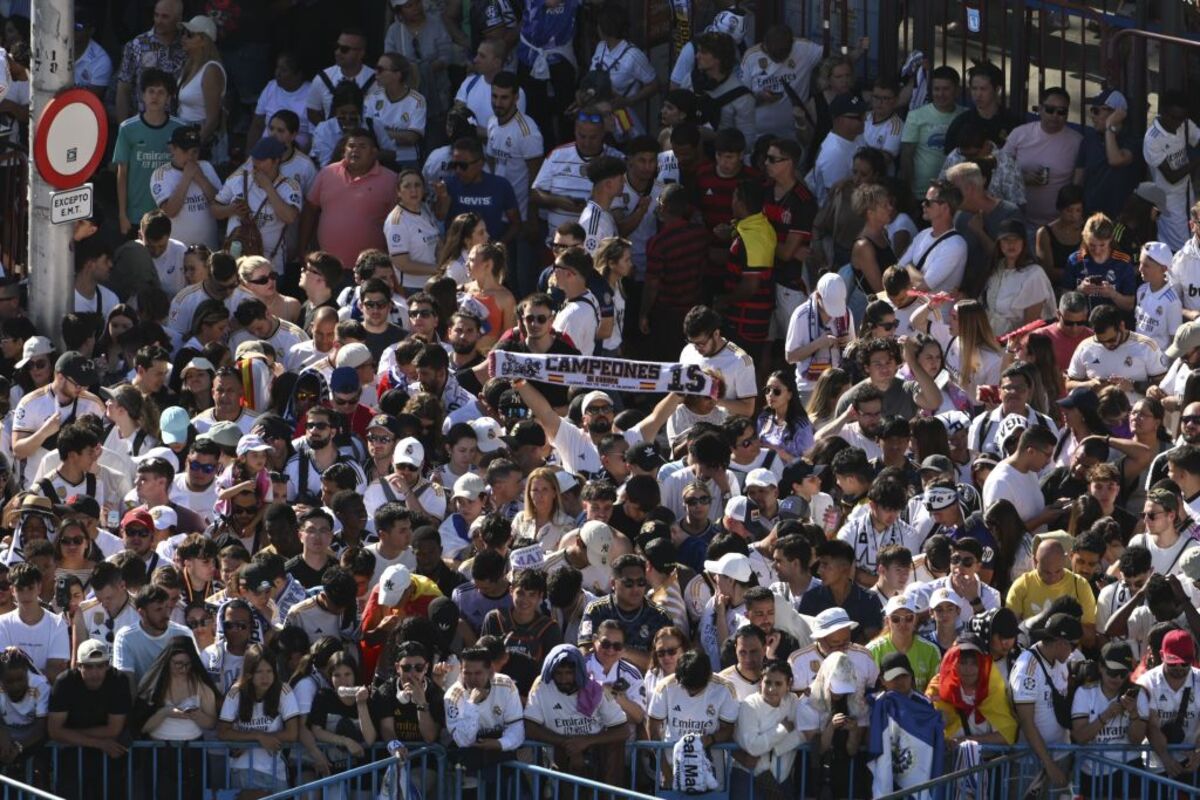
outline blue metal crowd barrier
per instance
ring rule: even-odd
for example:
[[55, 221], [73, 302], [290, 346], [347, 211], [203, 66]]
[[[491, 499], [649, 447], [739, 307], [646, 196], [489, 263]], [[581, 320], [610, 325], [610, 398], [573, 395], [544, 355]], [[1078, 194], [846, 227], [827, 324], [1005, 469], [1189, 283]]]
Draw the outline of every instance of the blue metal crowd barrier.
[[[568, 797], [572, 800], [591, 798], [597, 800], [602, 796], [626, 800], [655, 800], [655, 796], [556, 771], [542, 766], [515, 761], [502, 764], [503, 784], [507, 798], [531, 797], [537, 800], [563, 800]], [[522, 789], [529, 790], [525, 795]]]

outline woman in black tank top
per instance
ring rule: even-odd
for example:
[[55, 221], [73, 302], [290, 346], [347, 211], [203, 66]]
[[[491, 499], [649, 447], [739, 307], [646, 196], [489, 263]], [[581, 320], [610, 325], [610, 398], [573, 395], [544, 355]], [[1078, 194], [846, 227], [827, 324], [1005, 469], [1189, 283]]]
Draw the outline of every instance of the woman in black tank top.
[[897, 260], [887, 233], [887, 226], [895, 216], [894, 202], [888, 189], [878, 184], [866, 184], [855, 189], [852, 200], [855, 213], [863, 217], [865, 221], [851, 252], [851, 261], [856, 287], [869, 298], [883, 290], [882, 273], [886, 268], [895, 264]]
[[1059, 192], [1056, 203], [1059, 214], [1055, 220], [1039, 229], [1036, 236], [1036, 253], [1038, 261], [1046, 270], [1053, 286], [1058, 286], [1067, 265], [1067, 259], [1081, 247], [1084, 218], [1082, 188], [1077, 186], [1069, 185], [1062, 188]]

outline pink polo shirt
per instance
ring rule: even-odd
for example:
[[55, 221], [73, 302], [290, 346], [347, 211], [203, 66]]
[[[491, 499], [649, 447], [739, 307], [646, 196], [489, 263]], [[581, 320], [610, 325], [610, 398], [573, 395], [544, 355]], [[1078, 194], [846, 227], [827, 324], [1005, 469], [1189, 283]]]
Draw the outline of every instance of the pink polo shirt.
[[355, 178], [348, 173], [342, 161], [320, 169], [305, 200], [321, 210], [317, 231], [319, 247], [339, 258], [346, 270], [351, 270], [360, 252], [372, 248], [387, 251], [383, 230], [385, 219], [394, 205], [398, 178], [396, 173], [378, 164], [363, 176]]

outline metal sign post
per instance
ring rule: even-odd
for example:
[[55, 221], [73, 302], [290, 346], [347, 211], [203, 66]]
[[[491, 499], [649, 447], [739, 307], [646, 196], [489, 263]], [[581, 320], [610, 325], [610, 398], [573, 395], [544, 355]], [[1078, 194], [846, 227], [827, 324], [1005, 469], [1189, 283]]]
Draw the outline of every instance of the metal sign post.
[[[61, 323], [64, 315], [72, 310], [74, 270], [72, 244], [73, 226], [52, 224], [52, 188], [35, 165], [35, 159], [29, 159], [30, 210], [28, 263], [30, 313], [40, 333], [61, 344]], [[32, 34], [31, 87], [32, 93], [31, 140], [37, 141], [42, 114], [56, 93], [72, 85], [74, 69], [73, 50], [74, 7], [71, 0], [32, 0]]]

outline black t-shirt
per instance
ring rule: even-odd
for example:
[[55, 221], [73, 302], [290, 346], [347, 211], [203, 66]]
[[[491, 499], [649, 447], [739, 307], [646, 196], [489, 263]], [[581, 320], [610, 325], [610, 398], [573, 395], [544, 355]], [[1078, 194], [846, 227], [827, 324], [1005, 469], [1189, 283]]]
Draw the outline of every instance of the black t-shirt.
[[330, 558], [323, 567], [318, 570], [311, 567], [304, 561], [302, 556], [296, 556], [286, 563], [286, 571], [306, 589], [312, 589], [323, 584], [323, 573], [330, 567], [338, 565], [335, 559]]
[[445, 597], [450, 597], [454, 589], [463, 584], [468, 582], [467, 578], [459, 572], [448, 567], [444, 561], [439, 561], [438, 565], [430, 573], [423, 573], [418, 569], [417, 573], [429, 578], [435, 582], [442, 593]]
[[368, 331], [364, 343], [377, 363], [381, 358], [384, 351], [391, 345], [403, 340], [405, 336], [404, 330], [393, 323], [389, 323], [387, 327], [383, 332], [375, 333]]
[[476, 354], [466, 365], [454, 367], [454, 376], [461, 387], [472, 395], [477, 396], [482, 393], [482, 385], [475, 374], [474, 369], [477, 365], [483, 361], [483, 355]]
[[963, 126], [967, 123], [974, 123], [983, 127], [989, 140], [993, 142], [998, 149], [1004, 145], [1008, 134], [1016, 127], [1023, 123], [1020, 119], [1006, 108], [1001, 107], [996, 115], [989, 119], [983, 119], [975, 108], [970, 108], [955, 118], [949, 126], [945, 135], [944, 151], [948, 154], [958, 146], [958, 137]]
[[307, 720], [310, 727], [319, 726], [332, 733], [349, 738], [360, 744], [364, 742], [356, 703], [344, 704], [337, 695], [337, 690], [333, 688], [321, 688], [315, 696]]
[[[568, 405], [568, 387], [560, 385], [538, 382], [533, 382], [536, 387], [553, 407], [559, 407]], [[556, 333], [553, 337], [552, 344], [546, 354], [561, 355], [579, 355], [581, 351], [566, 342]], [[517, 353], [530, 353], [530, 350], [523, 340], [514, 337], [497, 342], [494, 349]]]
[[[372, 715], [377, 722], [389, 717], [393, 719], [396, 738], [402, 741], [421, 741], [417, 709], [415, 703], [401, 703], [397, 697], [398, 692], [396, 683], [399, 678], [393, 677], [376, 689], [371, 702]], [[431, 678], [426, 678], [425, 702], [432, 717], [440, 729], [445, 726], [445, 712], [442, 691]]]
[[107, 671], [103, 682], [97, 690], [91, 690], [86, 686], [78, 669], [66, 670], [56, 679], [50, 698], [49, 709], [50, 713], [63, 712], [67, 714], [65, 727], [69, 729], [85, 729], [106, 726], [110, 715], [128, 715], [132, 708], [132, 700], [130, 682], [124, 674], [110, 667]]

